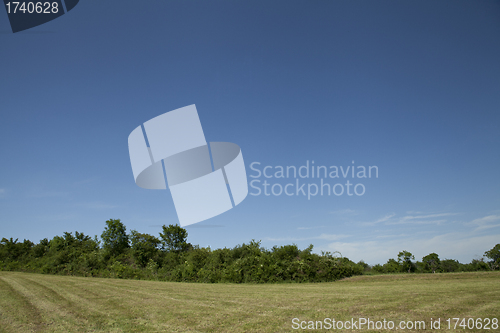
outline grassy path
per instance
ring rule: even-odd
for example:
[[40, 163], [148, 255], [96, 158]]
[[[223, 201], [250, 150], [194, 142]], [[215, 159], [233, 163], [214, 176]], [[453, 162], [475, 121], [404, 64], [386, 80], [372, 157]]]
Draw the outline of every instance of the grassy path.
[[[500, 272], [440, 274], [409, 275], [362, 276], [331, 283], [305, 284], [268, 284], [264, 285], [234, 284], [195, 284], [71, 277], [9, 272], [0, 272], [0, 332], [247, 332], [290, 332], [303, 331], [292, 329], [292, 318], [311, 321], [333, 318], [340, 320], [363, 317], [373, 320], [392, 320], [397, 324], [401, 320], [420, 321], [441, 318], [442, 331], [446, 331], [444, 320], [450, 317], [471, 318], [500, 318]], [[452, 332], [475, 332], [481, 330], [457, 329]], [[382, 331], [364, 329], [351, 331]], [[482, 332], [500, 332], [496, 329]], [[434, 331], [427, 326], [425, 331]]]

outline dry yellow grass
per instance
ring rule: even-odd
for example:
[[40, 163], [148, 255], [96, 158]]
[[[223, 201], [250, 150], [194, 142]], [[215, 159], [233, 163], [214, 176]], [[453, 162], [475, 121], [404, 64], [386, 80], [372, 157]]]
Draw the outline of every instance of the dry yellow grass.
[[[444, 320], [451, 317], [470, 318], [500, 318], [500, 272], [407, 275], [360, 276], [331, 283], [303, 284], [220, 284], [178, 283], [56, 276], [10, 272], [0, 272], [0, 331], [7, 332], [235, 332], [296, 332], [292, 327], [292, 318], [298, 318], [302, 321], [313, 321], [331, 318], [342, 321], [364, 317], [374, 320], [391, 320], [397, 323], [401, 320], [426, 321], [426, 331], [436, 331], [429, 328], [428, 323], [431, 318], [441, 318], [442, 332], [446, 326]], [[474, 332], [480, 330], [459, 328], [453, 332]], [[349, 331], [383, 331], [365, 329]]]

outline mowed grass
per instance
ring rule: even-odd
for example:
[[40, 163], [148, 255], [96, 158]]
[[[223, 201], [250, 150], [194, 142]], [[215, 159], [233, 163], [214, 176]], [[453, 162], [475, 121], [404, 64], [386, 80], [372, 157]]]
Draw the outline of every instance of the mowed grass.
[[[11, 272], [0, 272], [0, 331], [5, 332], [246, 332], [292, 332], [292, 318], [311, 321], [333, 318], [340, 320], [363, 317], [373, 320], [417, 321], [441, 318], [441, 330], [445, 330], [444, 320], [451, 317], [470, 318], [500, 318], [500, 272], [361, 276], [330, 283], [300, 284], [219, 284], [179, 283], [58, 276]], [[472, 332], [481, 330], [457, 329], [453, 332]], [[363, 329], [350, 332], [375, 330]], [[426, 331], [435, 331], [426, 326]]]

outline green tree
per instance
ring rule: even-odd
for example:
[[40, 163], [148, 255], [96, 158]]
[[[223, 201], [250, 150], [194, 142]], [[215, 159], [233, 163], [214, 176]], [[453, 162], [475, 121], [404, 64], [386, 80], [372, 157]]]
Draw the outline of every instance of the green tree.
[[132, 229], [130, 239], [131, 243], [132, 253], [137, 262], [140, 266], [145, 267], [148, 262], [154, 259], [158, 252], [158, 247], [161, 242], [158, 238], [148, 234], [143, 234], [136, 231]]
[[400, 265], [395, 259], [391, 258], [382, 266], [385, 273], [396, 273], [401, 271]]
[[440, 264], [440, 260], [438, 254], [434, 253], [432, 253], [422, 258], [422, 261], [424, 265], [424, 269], [428, 271], [432, 271], [434, 274], [438, 268], [439, 269]]
[[122, 254], [125, 249], [129, 247], [129, 238], [126, 232], [126, 228], [124, 224], [118, 219], [111, 219], [106, 222], [106, 226], [101, 236], [103, 243], [103, 248], [111, 254], [116, 255]]
[[479, 258], [481, 259], [473, 259], [470, 263], [462, 265], [462, 269], [465, 271], [469, 271], [473, 272], [478, 271], [486, 271], [491, 269], [491, 266], [486, 263], [483, 258]]
[[7, 239], [3, 237], [0, 243], [0, 261], [3, 260], [10, 261], [19, 260], [23, 257], [29, 256], [31, 249], [34, 245], [31, 241], [25, 239], [22, 243], [17, 241], [18, 239], [13, 240], [13, 238]]
[[360, 260], [356, 265], [363, 271], [365, 272], [370, 270], [372, 268], [369, 266], [370, 265], [366, 263], [362, 260]]
[[491, 250], [484, 252], [486, 253], [483, 255], [492, 260], [489, 263], [492, 270], [494, 270], [500, 268], [500, 244], [496, 244]]
[[457, 272], [461, 271], [462, 265], [457, 260], [449, 259], [444, 259], [446, 260], [442, 260], [440, 264], [440, 267], [443, 272]]
[[164, 225], [162, 226], [163, 232], [160, 233], [161, 241], [163, 248], [170, 252], [180, 252], [185, 251], [191, 246], [186, 242], [188, 234], [187, 230], [183, 228], [178, 225], [170, 225], [167, 227]]
[[414, 270], [414, 265], [412, 261], [413, 260], [415, 259], [412, 253], [411, 253], [407, 251], [400, 251], [398, 255], [398, 263], [400, 264], [403, 271], [408, 271], [409, 274], [413, 268]]

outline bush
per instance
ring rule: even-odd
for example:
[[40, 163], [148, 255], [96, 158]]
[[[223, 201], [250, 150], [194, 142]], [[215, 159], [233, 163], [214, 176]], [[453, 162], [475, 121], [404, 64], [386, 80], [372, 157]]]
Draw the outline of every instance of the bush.
[[403, 251], [398, 254], [399, 262], [394, 259], [389, 259], [386, 264], [371, 267], [362, 261], [355, 263], [337, 253], [324, 252], [315, 255], [312, 245], [302, 250], [295, 245], [275, 246], [269, 250], [261, 247], [261, 243], [253, 240], [247, 244], [239, 245], [231, 249], [226, 248], [213, 250], [192, 245], [186, 242], [187, 232], [179, 226], [164, 226], [160, 238], [134, 231], [127, 235], [125, 226], [118, 220], [108, 220], [102, 236], [103, 242], [79, 232], [71, 233], [66, 232], [61, 236], [55, 236], [52, 240], [42, 239], [37, 245], [28, 240], [21, 241], [4, 238], [0, 241], [0, 270], [24, 271], [53, 274], [175, 281], [215, 283], [220, 282], [244, 283], [295, 282], [321, 282], [332, 281], [368, 272], [381, 273], [392, 273], [417, 271], [424, 272], [438, 271], [444, 272], [494, 270], [499, 257], [500, 244], [484, 254], [493, 261], [476, 260], [464, 265], [455, 260], [448, 259], [440, 261], [437, 254], [433, 253], [423, 258], [422, 262], [412, 262], [413, 256], [410, 252]]

